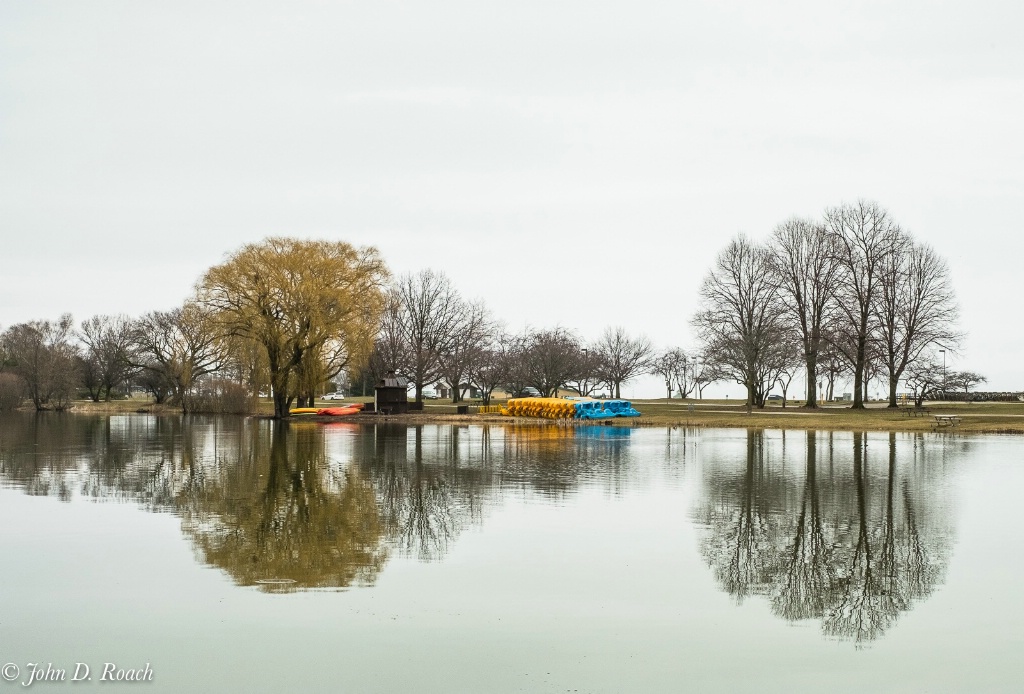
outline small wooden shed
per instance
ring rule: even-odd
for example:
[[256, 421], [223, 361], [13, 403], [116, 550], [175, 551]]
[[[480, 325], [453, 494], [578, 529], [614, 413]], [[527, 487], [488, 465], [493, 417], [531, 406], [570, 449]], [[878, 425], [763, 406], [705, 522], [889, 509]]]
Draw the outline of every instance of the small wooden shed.
[[377, 412], [384, 414], [404, 414], [409, 411], [409, 407], [407, 394], [408, 382], [406, 378], [396, 375], [394, 371], [389, 371], [382, 379], [375, 384], [375, 408]]

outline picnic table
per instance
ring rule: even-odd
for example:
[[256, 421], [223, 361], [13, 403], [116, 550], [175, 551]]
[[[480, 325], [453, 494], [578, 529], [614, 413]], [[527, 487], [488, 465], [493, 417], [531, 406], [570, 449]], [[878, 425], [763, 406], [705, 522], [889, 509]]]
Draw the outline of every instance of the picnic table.
[[958, 426], [961, 422], [961, 417], [957, 415], [943, 414], [938, 414], [934, 416], [935, 421], [934, 426], [935, 429], [941, 428]]
[[910, 407], [904, 407], [900, 408], [905, 415], [909, 417], [914, 416], [923, 416], [931, 412], [930, 408], [923, 406], [920, 407], [914, 406]]

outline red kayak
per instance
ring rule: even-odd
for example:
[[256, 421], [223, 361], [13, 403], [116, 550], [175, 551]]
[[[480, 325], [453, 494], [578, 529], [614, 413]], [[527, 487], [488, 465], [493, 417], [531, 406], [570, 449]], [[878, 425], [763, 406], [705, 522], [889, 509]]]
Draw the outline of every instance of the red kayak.
[[319, 408], [316, 413], [319, 416], [343, 416], [357, 413], [363, 409], [365, 405], [362, 403], [355, 403], [339, 407]]

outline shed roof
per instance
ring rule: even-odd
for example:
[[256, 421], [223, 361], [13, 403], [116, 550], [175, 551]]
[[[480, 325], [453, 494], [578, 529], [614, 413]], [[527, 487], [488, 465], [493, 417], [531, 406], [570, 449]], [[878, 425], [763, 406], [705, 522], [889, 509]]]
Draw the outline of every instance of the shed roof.
[[408, 379], [404, 377], [396, 375], [394, 371], [389, 371], [384, 377], [375, 384], [375, 388], [400, 388], [404, 390], [408, 388]]

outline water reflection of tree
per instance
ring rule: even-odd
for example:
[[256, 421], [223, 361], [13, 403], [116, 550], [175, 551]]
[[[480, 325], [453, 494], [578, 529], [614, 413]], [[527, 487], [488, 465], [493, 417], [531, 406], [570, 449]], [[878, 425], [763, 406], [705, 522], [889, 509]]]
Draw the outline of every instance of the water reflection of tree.
[[806, 446], [806, 468], [803, 487], [797, 515], [792, 529], [793, 539], [782, 557], [778, 589], [773, 598], [772, 606], [774, 613], [788, 620], [796, 620], [820, 617], [824, 612], [828, 595], [835, 580], [831, 545], [825, 537], [817, 479], [817, 453], [815, 432], [808, 431]]
[[745, 470], [710, 464], [707, 500], [700, 514], [709, 532], [701, 548], [723, 589], [740, 599], [751, 594], [769, 595], [773, 612], [786, 620], [820, 619], [825, 635], [864, 643], [882, 635], [914, 601], [927, 596], [942, 580], [949, 547], [940, 509], [934, 512], [927, 505], [942, 506], [938, 486], [928, 487], [928, 476], [910, 474], [923, 468], [900, 466], [896, 434], [889, 435], [887, 464], [874, 475], [869, 472], [870, 459], [867, 435], [854, 433], [849, 461], [842, 454], [837, 464], [831, 444], [824, 473], [816, 434], [808, 431], [803, 475], [787, 473], [783, 460], [773, 461], [765, 452], [764, 433], [748, 432]]
[[0, 424], [0, 474], [10, 483], [23, 489], [29, 495], [54, 496], [66, 501], [70, 500], [76, 492], [90, 494], [88, 487], [79, 488], [75, 483], [79, 471], [93, 469], [92, 462], [96, 461], [107, 476], [116, 476], [129, 467], [137, 452], [134, 446], [126, 443], [120, 432], [125, 423], [124, 418], [80, 418], [67, 413], [15, 413], [5, 416]]
[[629, 459], [628, 454], [631, 429], [624, 427], [598, 426], [554, 426], [515, 425], [502, 428], [505, 443], [496, 456], [500, 463], [501, 483], [504, 487], [535, 491], [547, 497], [559, 498], [576, 490], [581, 484], [598, 480], [616, 487], [626, 482]]
[[386, 535], [401, 552], [423, 559], [437, 559], [446, 552], [449, 545], [469, 523], [480, 522], [485, 497], [492, 484], [489, 461], [481, 457], [465, 456], [459, 440], [462, 433], [460, 427], [446, 427], [447, 440], [441, 435], [442, 429], [434, 426], [435, 435], [425, 442], [424, 426], [412, 427], [382, 424], [361, 432], [360, 473], [373, 483]]
[[382, 544], [382, 527], [372, 486], [354, 468], [339, 469], [328, 464], [322, 432], [316, 427], [293, 427], [277, 424], [271, 426], [268, 445], [246, 448], [240, 461], [204, 483], [190, 508], [183, 512], [183, 527], [207, 563], [226, 569], [239, 584], [250, 585], [265, 579], [294, 580], [299, 587], [335, 587], [372, 583], [388, 558]]
[[886, 503], [879, 526], [870, 525], [868, 502], [869, 481], [866, 476], [865, 463], [865, 440], [863, 434], [856, 432], [853, 436], [853, 476], [856, 492], [856, 538], [852, 552], [847, 552], [846, 562], [839, 567], [839, 575], [834, 585], [829, 606], [823, 621], [823, 629], [826, 634], [852, 639], [859, 642], [876, 638], [883, 633], [908, 606], [895, 560], [895, 532], [892, 496], [895, 474], [895, 442], [891, 445], [892, 452], [885, 499]]
[[741, 601], [749, 595], [766, 593], [771, 584], [771, 579], [778, 571], [779, 556], [777, 550], [779, 532], [777, 512], [771, 506], [781, 496], [778, 489], [780, 479], [775, 473], [774, 466], [767, 464], [762, 432], [749, 431], [747, 435], [745, 466], [741, 472], [713, 479], [708, 496], [708, 506], [700, 518], [711, 530], [702, 547], [703, 552], [711, 561], [716, 577], [728, 593]]
[[558, 497], [570, 494], [584, 484], [596, 482], [614, 490], [629, 476], [628, 430], [609, 427], [476, 427], [380, 425], [324, 427], [298, 421], [287, 425], [228, 417], [79, 416], [46, 414], [5, 418], [0, 429], [0, 474], [3, 482], [33, 494], [132, 501], [149, 510], [176, 513], [200, 560], [224, 570], [239, 584], [249, 585], [262, 579], [291, 579], [297, 587], [337, 587], [372, 582], [392, 552], [427, 560], [440, 558], [467, 527], [480, 523], [494, 498], [514, 492]]
[[238, 584], [251, 585], [262, 579], [292, 580], [299, 587], [341, 587], [356, 583], [371, 583], [388, 558], [383, 529], [373, 487], [355, 467], [328, 464], [322, 431], [318, 427], [288, 426], [229, 418], [177, 417], [82, 417], [72, 416], [6, 417], [0, 430], [0, 471], [7, 482], [30, 492], [70, 499], [74, 494], [94, 498], [131, 500], [153, 510], [169, 510], [183, 517], [182, 530], [192, 540], [200, 560], [225, 570]]

